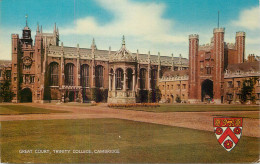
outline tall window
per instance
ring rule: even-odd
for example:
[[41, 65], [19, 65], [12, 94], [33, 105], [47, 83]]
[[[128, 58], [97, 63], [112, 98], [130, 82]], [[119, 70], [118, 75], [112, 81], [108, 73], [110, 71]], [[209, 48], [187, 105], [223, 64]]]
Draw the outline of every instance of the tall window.
[[127, 88], [130, 90], [132, 90], [132, 88], [133, 82], [132, 84], [133, 78], [133, 73], [132, 69], [128, 68], [127, 71]]
[[145, 89], [146, 88], [146, 84], [145, 86], [146, 82], [146, 71], [143, 67], [140, 71], [140, 89]]
[[84, 87], [89, 87], [89, 66], [87, 64], [83, 64], [81, 67], [81, 74], [80, 72], [81, 76], [81, 86]]
[[95, 72], [95, 79], [96, 87], [99, 87], [97, 88], [102, 87], [103, 87], [103, 66], [99, 65], [97, 67], [96, 65]]
[[123, 70], [120, 68], [116, 70], [116, 89], [118, 90], [122, 90], [123, 88], [123, 81], [124, 77], [123, 74]]
[[74, 84], [74, 75], [73, 77], [74, 69], [74, 64], [70, 63], [68, 63], [67, 65], [66, 63], [65, 70], [65, 85], [68, 85], [73, 86]]
[[58, 71], [59, 73], [58, 68], [58, 63], [54, 62], [53, 61], [50, 65], [50, 86], [58, 86], [59, 79], [58, 76]]
[[154, 89], [155, 89], [155, 88], [157, 81], [157, 70], [153, 69], [151, 72], [151, 88]]

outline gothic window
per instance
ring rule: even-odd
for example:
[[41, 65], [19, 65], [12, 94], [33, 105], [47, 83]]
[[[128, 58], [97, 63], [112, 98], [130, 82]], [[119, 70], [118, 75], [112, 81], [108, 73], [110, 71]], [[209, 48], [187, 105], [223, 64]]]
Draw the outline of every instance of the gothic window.
[[58, 86], [59, 79], [58, 76], [58, 71], [59, 73], [58, 68], [58, 63], [54, 62], [53, 61], [50, 65], [50, 86]]
[[74, 64], [70, 63], [68, 63], [67, 65], [66, 63], [65, 70], [65, 85], [73, 86], [74, 84]]
[[116, 70], [116, 89], [118, 90], [122, 90], [123, 88], [123, 81], [124, 77], [123, 74], [123, 70], [120, 68]]
[[154, 89], [155, 89], [157, 82], [157, 70], [153, 69], [151, 72], [151, 88]]
[[128, 68], [130, 69], [127, 69], [127, 85], [128, 89], [132, 90], [132, 85], [133, 77], [133, 73], [132, 69]]
[[146, 84], [145, 86], [146, 82], [146, 71], [143, 67], [140, 71], [140, 89], [145, 89], [146, 88]]
[[84, 87], [89, 87], [89, 66], [87, 64], [83, 64], [81, 67], [81, 74], [80, 72], [81, 78], [81, 86]]
[[96, 87], [101, 88], [99, 87], [103, 87], [103, 66], [99, 65], [97, 67], [96, 65], [95, 72], [95, 77]]

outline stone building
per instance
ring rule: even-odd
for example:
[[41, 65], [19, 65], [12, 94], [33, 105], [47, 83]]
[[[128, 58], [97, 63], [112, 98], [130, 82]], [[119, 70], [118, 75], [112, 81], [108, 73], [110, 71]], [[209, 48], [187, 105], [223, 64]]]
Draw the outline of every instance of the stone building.
[[[11, 87], [14, 94], [13, 102], [58, 102], [71, 101], [86, 102], [93, 99], [93, 90], [97, 90], [104, 95], [107, 93], [108, 103], [132, 103], [142, 101], [140, 93], [147, 93], [159, 86], [162, 94], [162, 102], [176, 102], [176, 97], [180, 97], [182, 102], [196, 103], [214, 100], [215, 103], [238, 103], [239, 89], [230, 86], [230, 80], [234, 84], [233, 80], [242, 82], [245, 79], [252, 77], [259, 77], [259, 68], [255, 66], [251, 68], [259, 60], [259, 56], [249, 55], [248, 60], [244, 62], [245, 48], [245, 32], [237, 32], [236, 35], [235, 43], [225, 43], [224, 38], [225, 28], [215, 28], [210, 43], [205, 45], [199, 45], [199, 36], [195, 34], [189, 36], [189, 60], [184, 58], [180, 55], [179, 57], [155, 55], [148, 54], [141, 54], [138, 50], [134, 53], [129, 51], [123, 37], [121, 49], [117, 51], [112, 51], [110, 46], [108, 50], [103, 50], [97, 49], [94, 38], [89, 48], [80, 48], [78, 43], [76, 47], [66, 47], [59, 39], [59, 30], [55, 25], [52, 33], [44, 33], [38, 24], [34, 41], [34, 43], [31, 34], [31, 30], [26, 23], [20, 38], [18, 34], [12, 34], [12, 56], [11, 67], [5, 66], [0, 67], [0, 84], [3, 79], [3, 72], [7, 71], [10, 75]], [[259, 97], [258, 85], [256, 85], [255, 92], [256, 97]], [[236, 71], [244, 72], [238, 76]]]
[[38, 24], [34, 44], [31, 35], [31, 31], [26, 22], [26, 26], [24, 27], [21, 39], [18, 34], [12, 34], [12, 72], [11, 76], [12, 86], [12, 90], [15, 94], [13, 102], [64, 102], [64, 100], [85, 102], [91, 100], [92, 94], [92, 90], [95, 88], [101, 91], [108, 90], [108, 102], [113, 103], [131, 103], [136, 102], [136, 98], [141, 90], [151, 90], [158, 84], [158, 80], [165, 71], [170, 70], [180, 70], [188, 68], [188, 60], [184, 58], [177, 58], [165, 56], [147, 54], [142, 54], [138, 52], [132, 53], [126, 49], [125, 38], [122, 42], [122, 47], [119, 51], [105, 50], [99, 50], [96, 45], [94, 39], [90, 48], [80, 48], [78, 43], [76, 47], [68, 47], [59, 42], [59, 29], [54, 26], [53, 33], [43, 33]]
[[189, 70], [182, 70], [178, 71], [168, 71], [163, 74], [162, 78], [160, 78], [159, 83], [159, 88], [161, 91], [162, 96], [161, 101], [162, 102], [172, 103], [176, 103], [176, 98], [179, 97], [182, 103], [184, 103], [188, 102], [188, 88]]
[[[243, 82], [250, 79], [250, 78], [256, 80], [253, 91], [252, 95], [248, 95], [248, 99], [253, 96], [255, 97], [256, 104], [260, 104], [260, 61], [250, 61], [252, 62], [247, 62], [245, 63], [228, 65], [228, 66], [224, 74], [224, 103], [233, 104], [240, 104], [241, 96], [241, 90], [243, 86]], [[250, 60], [251, 56], [249, 56]]]

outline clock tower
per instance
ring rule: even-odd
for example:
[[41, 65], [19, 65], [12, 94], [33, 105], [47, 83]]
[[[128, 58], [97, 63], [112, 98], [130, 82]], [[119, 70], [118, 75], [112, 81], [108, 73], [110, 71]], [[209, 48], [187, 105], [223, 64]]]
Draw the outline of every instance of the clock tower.
[[32, 46], [31, 30], [28, 26], [27, 17], [28, 17], [26, 14], [26, 25], [23, 30], [23, 34], [21, 40], [21, 42], [25, 44], [27, 47], [28, 45]]

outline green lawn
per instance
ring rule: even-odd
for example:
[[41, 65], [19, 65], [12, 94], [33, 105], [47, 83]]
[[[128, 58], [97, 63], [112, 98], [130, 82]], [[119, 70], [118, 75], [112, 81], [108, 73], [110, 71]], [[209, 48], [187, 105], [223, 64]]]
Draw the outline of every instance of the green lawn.
[[64, 111], [54, 110], [40, 108], [28, 106], [18, 105], [0, 105], [0, 115], [12, 115], [29, 114], [41, 114], [58, 113], [68, 113], [68, 111]]
[[122, 109], [135, 110], [139, 111], [156, 112], [199, 112], [216, 111], [260, 111], [259, 106], [255, 106], [239, 105], [199, 105], [181, 104], [173, 104], [175, 105], [169, 104], [160, 104], [160, 107], [144, 107], [126, 108], [120, 108]]
[[[89, 162], [123, 163], [130, 162], [134, 163], [141, 162], [165, 163], [216, 162], [241, 162], [253, 162], [259, 159], [259, 138], [255, 138], [242, 136], [237, 146], [231, 152], [227, 152], [218, 142], [213, 132], [209, 132], [154, 124], [115, 119], [86, 119], [84, 120], [52, 120], [30, 121], [11, 121], [1, 122], [1, 158], [2, 162], [19, 163], [31, 162], [32, 163], [44, 163], [48, 162], [57, 163], [80, 163]], [[51, 151], [60, 149], [79, 150], [90, 150], [92, 151], [102, 149], [120, 149], [120, 154], [72, 154], [56, 154]], [[18, 150], [33, 150], [33, 152], [38, 149], [46, 149], [52, 152], [47, 154], [20, 154]]]

